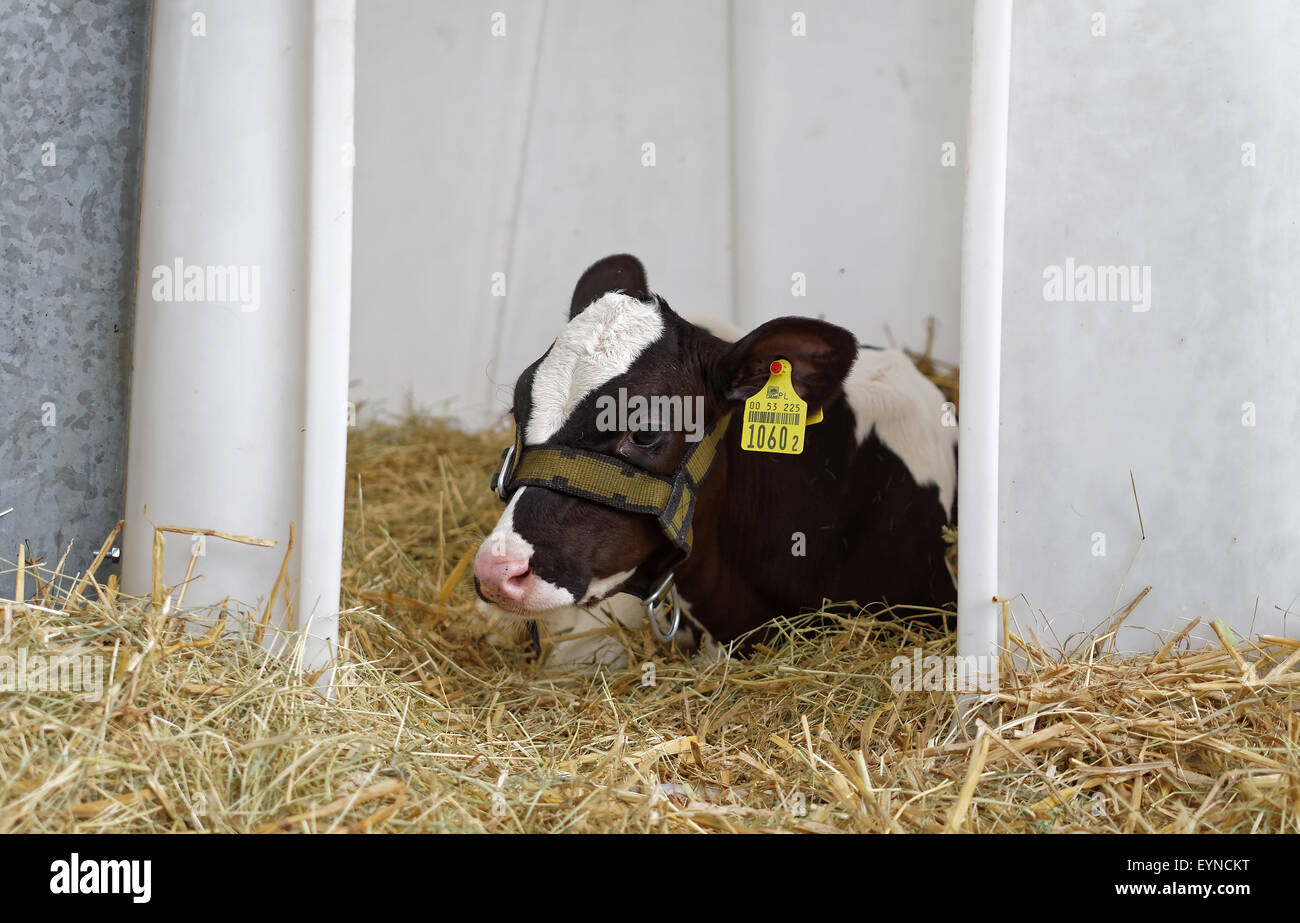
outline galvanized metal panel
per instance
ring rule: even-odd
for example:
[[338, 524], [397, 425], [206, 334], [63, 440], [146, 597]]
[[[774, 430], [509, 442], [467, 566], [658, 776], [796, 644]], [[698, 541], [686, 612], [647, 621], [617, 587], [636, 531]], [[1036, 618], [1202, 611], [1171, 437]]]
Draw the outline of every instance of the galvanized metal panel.
[[[0, 6], [0, 124], [0, 255], [0, 307], [5, 312], [0, 356], [0, 510], [14, 508], [0, 519], [0, 559], [14, 561], [20, 541], [52, 566], [71, 541], [66, 571], [82, 570], [122, 514], [132, 308], [135, 280], [139, 176], [148, 22], [147, 0], [87, 0], [55, 6], [5, 0]], [[13, 588], [0, 582], [0, 594]]]

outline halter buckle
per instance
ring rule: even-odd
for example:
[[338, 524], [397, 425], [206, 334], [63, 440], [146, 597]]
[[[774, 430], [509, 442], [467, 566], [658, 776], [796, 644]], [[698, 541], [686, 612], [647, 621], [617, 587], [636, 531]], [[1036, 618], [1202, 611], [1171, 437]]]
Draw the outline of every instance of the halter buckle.
[[[648, 619], [654, 635], [662, 642], [666, 643], [670, 642], [679, 629], [681, 621], [681, 610], [680, 601], [673, 582], [674, 574], [670, 571], [659, 585], [644, 601]], [[672, 613], [672, 620], [667, 630], [662, 630], [658, 619], [657, 610], [666, 596], [671, 597]]]
[[511, 444], [507, 449], [503, 458], [502, 465], [492, 484], [492, 488], [497, 497], [504, 502], [508, 500], [506, 489], [508, 477], [511, 471], [511, 463], [515, 450], [515, 445]]

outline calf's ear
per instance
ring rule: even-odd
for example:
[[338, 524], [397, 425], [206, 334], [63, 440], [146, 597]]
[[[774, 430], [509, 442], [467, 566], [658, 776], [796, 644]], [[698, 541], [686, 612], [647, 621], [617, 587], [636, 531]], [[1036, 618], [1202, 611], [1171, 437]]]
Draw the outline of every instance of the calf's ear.
[[731, 346], [713, 368], [715, 392], [726, 402], [743, 401], [758, 391], [769, 378], [772, 361], [784, 358], [791, 363], [793, 385], [799, 396], [808, 403], [810, 410], [824, 406], [837, 393], [857, 356], [856, 337], [845, 329], [819, 320], [797, 317], [784, 317], [767, 322]]
[[570, 319], [576, 316], [597, 300], [609, 292], [620, 291], [645, 302], [650, 299], [644, 267], [636, 257], [626, 254], [619, 254], [607, 257], [590, 266], [579, 279], [571, 300]]

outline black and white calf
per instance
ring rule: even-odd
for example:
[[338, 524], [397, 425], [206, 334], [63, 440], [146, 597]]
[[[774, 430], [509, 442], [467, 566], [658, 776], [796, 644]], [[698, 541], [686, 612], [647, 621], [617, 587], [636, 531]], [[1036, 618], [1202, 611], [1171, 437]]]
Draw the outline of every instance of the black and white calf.
[[[776, 318], [731, 344], [685, 321], [649, 290], [641, 263], [625, 254], [597, 262], [581, 278], [572, 297], [569, 322], [545, 354], [519, 376], [512, 409], [525, 446], [575, 447], [615, 458], [643, 471], [672, 476], [689, 448], [686, 432], [669, 429], [612, 430], [598, 424], [598, 408], [619, 396], [702, 398], [706, 425], [737, 409], [766, 383], [773, 360], [789, 360], [795, 391], [825, 418], [806, 430], [806, 450], [796, 456], [743, 451], [741, 423], [733, 424], [697, 497], [691, 555], [676, 567], [676, 588], [693, 616], [719, 642], [727, 642], [777, 616], [817, 608], [823, 600], [947, 607], [955, 602], [955, 586], [944, 560], [943, 526], [956, 516], [956, 427], [944, 425], [943, 396], [899, 350], [859, 348], [852, 333], [825, 322], [799, 317]], [[543, 487], [516, 488], [495, 528], [482, 543], [474, 564], [480, 596], [509, 613], [531, 619], [604, 600], [629, 584], [644, 585], [671, 564], [675, 549], [653, 518]]]

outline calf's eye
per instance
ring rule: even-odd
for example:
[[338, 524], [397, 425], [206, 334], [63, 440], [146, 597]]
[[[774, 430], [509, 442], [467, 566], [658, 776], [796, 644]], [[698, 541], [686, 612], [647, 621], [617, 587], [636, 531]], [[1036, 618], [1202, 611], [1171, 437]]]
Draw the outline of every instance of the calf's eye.
[[663, 435], [662, 431], [650, 430], [637, 430], [630, 433], [631, 440], [636, 445], [642, 448], [648, 448], [658, 444]]

